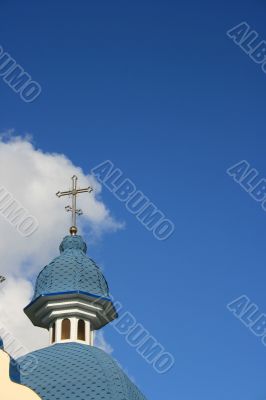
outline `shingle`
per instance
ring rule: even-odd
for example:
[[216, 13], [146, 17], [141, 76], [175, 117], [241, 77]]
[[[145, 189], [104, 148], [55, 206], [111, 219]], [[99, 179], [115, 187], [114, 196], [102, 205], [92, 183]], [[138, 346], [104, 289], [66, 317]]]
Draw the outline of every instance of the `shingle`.
[[92, 259], [86, 256], [87, 247], [81, 236], [66, 236], [60, 246], [60, 256], [56, 258], [42, 270], [37, 278], [33, 300], [34, 300], [41, 295], [60, 292], [75, 291], [79, 290], [108, 298], [108, 285], [100, 269]]
[[[17, 360], [21, 383], [29, 387], [39, 394], [42, 399], [47, 400], [74, 400], [78, 399], [83, 400], [145, 400], [145, 398], [138, 389], [128, 378], [113, 359], [105, 352], [95, 347], [74, 343], [66, 343], [62, 344], [58, 344], [36, 351]], [[29, 356], [36, 359], [37, 368], [32, 368], [32, 363], [29, 363]]]

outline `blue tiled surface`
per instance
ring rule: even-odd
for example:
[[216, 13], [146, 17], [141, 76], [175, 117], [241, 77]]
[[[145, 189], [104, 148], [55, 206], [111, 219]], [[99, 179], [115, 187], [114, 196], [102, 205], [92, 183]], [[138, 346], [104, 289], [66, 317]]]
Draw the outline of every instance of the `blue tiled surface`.
[[[133, 384], [110, 356], [98, 348], [77, 343], [59, 343], [31, 353], [17, 360], [17, 364], [10, 369], [10, 375], [15, 382], [23, 384], [31, 388], [44, 400], [146, 400], [138, 388]], [[56, 258], [42, 270], [37, 279], [33, 301], [41, 296], [47, 296], [60, 292], [69, 293], [77, 291], [89, 293], [96, 296], [108, 297], [109, 291], [107, 283], [101, 271], [94, 261], [86, 256], [86, 245], [80, 236], [66, 236], [60, 246], [60, 256]]]
[[87, 247], [81, 236], [66, 236], [63, 240], [60, 246], [60, 252], [62, 253], [43, 269], [37, 278], [33, 300], [44, 294], [60, 292], [77, 291], [79, 290], [101, 296], [108, 297], [109, 293], [108, 285], [101, 271], [94, 261], [86, 256]]
[[17, 360], [20, 376], [21, 383], [31, 388], [44, 400], [145, 400], [145, 398], [138, 389], [128, 378], [113, 359], [103, 351], [95, 347], [74, 343], [65, 343], [63, 344], [58, 344], [30, 353], [30, 357], [36, 357], [37, 367], [32, 370], [32, 364], [28, 360], [28, 355]]

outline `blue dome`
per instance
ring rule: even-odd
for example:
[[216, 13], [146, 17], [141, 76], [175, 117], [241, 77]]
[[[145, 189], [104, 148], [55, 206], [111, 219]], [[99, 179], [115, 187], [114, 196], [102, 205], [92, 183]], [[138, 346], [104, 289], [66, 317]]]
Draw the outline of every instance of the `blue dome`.
[[108, 297], [109, 293], [108, 285], [101, 271], [94, 261], [86, 256], [87, 247], [81, 236], [66, 236], [59, 247], [61, 255], [56, 258], [41, 271], [36, 281], [35, 291], [33, 301], [37, 298], [41, 296], [62, 292], [83, 291], [97, 296]]
[[[74, 343], [66, 343], [64, 344], [58, 344], [36, 351], [18, 359], [17, 362], [20, 377], [19, 380], [12, 377], [13, 380], [26, 386], [32, 389], [44, 400], [145, 400], [145, 398], [138, 389], [128, 378], [113, 359], [103, 351], [97, 348], [86, 345]], [[36, 358], [36, 363], [32, 362]]]

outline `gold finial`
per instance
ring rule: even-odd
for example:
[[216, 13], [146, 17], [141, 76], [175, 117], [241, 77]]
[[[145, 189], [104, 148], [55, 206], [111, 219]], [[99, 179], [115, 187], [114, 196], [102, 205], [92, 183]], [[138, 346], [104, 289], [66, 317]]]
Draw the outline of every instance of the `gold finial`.
[[69, 231], [71, 235], [76, 235], [78, 230], [76, 226], [71, 226], [73, 227], [70, 227]]
[[90, 193], [93, 191], [93, 187], [89, 187], [82, 189], [77, 189], [77, 185], [78, 177], [74, 175], [72, 178], [72, 190], [61, 192], [60, 191], [55, 194], [59, 197], [59, 198], [63, 196], [72, 196], [72, 208], [71, 206], [67, 206], [65, 207], [66, 211], [71, 211], [72, 213], [72, 225], [70, 228], [70, 234], [72, 235], [76, 235], [78, 230], [76, 224], [76, 216], [78, 215], [82, 215], [82, 210], [76, 208], [76, 198], [78, 194], [87, 192]]

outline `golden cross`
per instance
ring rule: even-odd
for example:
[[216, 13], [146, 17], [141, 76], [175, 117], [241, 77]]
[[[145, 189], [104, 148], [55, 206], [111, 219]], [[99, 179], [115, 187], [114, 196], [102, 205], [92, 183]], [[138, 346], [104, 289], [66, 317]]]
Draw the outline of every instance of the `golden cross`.
[[77, 183], [78, 179], [75, 175], [71, 178], [72, 180], [72, 190], [62, 192], [60, 191], [55, 194], [59, 197], [59, 198], [63, 196], [72, 196], [72, 208], [71, 206], [67, 206], [65, 207], [66, 211], [71, 211], [72, 213], [72, 225], [70, 229], [70, 234], [72, 235], [76, 235], [77, 233], [76, 219], [76, 215], [82, 215], [82, 210], [76, 208], [76, 204], [77, 202], [76, 198], [78, 194], [87, 192], [90, 193], [93, 191], [93, 187], [89, 187], [82, 189], [77, 189]]

